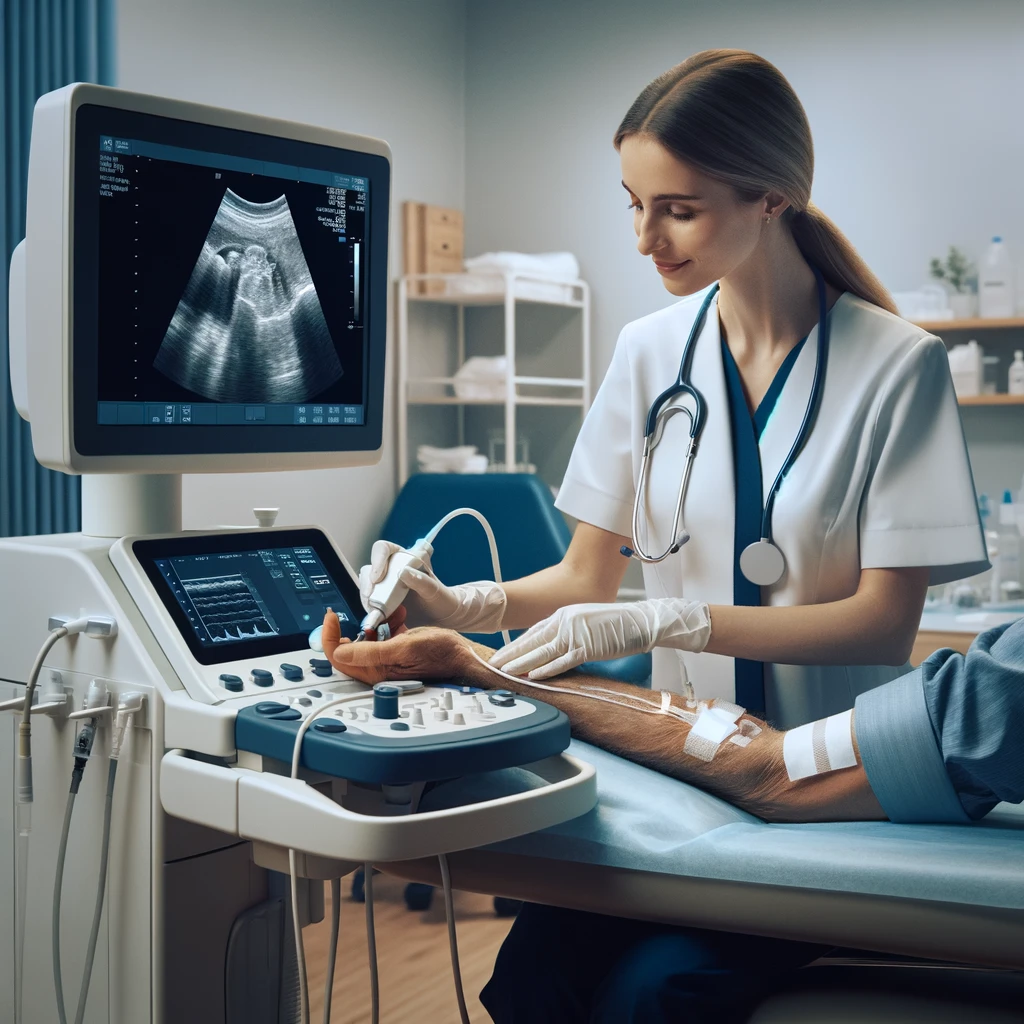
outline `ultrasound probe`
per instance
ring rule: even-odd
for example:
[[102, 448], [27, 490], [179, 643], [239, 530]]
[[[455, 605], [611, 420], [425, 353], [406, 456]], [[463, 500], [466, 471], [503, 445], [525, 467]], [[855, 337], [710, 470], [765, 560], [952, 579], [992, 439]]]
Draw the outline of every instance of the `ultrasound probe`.
[[368, 607], [368, 612], [361, 622], [356, 641], [367, 640], [388, 639], [382, 634], [388, 619], [404, 601], [410, 589], [401, 579], [402, 572], [407, 568], [417, 570], [429, 567], [429, 561], [433, 551], [431, 541], [442, 525], [443, 521], [427, 537], [419, 539], [407, 550], [397, 551], [390, 559], [385, 577], [375, 587], [365, 602]]

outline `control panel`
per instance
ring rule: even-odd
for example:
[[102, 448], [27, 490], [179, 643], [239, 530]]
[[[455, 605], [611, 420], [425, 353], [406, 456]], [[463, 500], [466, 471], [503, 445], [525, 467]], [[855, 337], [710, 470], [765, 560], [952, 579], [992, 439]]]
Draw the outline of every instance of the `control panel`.
[[309, 647], [309, 634], [322, 623], [328, 607], [338, 614], [342, 635], [354, 640], [363, 614], [356, 580], [347, 563], [321, 530], [310, 528], [285, 528], [124, 538], [111, 547], [110, 558], [191, 698], [209, 704], [251, 695], [261, 695], [345, 680], [321, 653]]
[[240, 707], [235, 720], [235, 747], [290, 764], [298, 731], [305, 718], [316, 716], [304, 734], [300, 764], [313, 771], [361, 782], [395, 784], [427, 781], [521, 765], [560, 753], [570, 744], [570, 727], [566, 715], [548, 705], [504, 690], [483, 690], [476, 687], [403, 681], [377, 684], [374, 689], [345, 694], [314, 686]]

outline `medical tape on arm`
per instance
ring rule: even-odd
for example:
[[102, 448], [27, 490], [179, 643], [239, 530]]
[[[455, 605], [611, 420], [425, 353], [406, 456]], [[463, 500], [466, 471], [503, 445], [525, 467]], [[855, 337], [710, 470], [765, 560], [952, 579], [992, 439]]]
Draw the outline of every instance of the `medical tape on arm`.
[[784, 733], [783, 754], [789, 780], [795, 781], [841, 769], [856, 766], [857, 760], [853, 744], [852, 709], [845, 712], [798, 727]]

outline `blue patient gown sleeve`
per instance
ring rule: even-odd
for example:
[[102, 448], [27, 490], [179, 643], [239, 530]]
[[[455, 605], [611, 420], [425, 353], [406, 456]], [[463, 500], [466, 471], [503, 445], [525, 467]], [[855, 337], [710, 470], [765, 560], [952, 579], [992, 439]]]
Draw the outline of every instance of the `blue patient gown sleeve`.
[[872, 789], [890, 820], [900, 822], [964, 822], [983, 817], [999, 802], [1021, 803], [1024, 793], [1024, 619], [980, 634], [965, 656], [948, 649], [937, 651], [912, 673], [860, 695], [856, 700], [855, 727], [860, 754]]

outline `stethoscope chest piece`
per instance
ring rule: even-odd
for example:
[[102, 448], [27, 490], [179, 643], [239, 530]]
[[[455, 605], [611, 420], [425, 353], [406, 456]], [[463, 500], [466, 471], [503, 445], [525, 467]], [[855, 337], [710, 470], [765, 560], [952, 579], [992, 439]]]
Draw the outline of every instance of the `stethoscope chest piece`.
[[745, 578], [752, 583], [759, 586], [772, 586], [781, 580], [785, 571], [785, 559], [780, 549], [773, 543], [765, 538], [748, 545], [741, 553], [739, 561], [740, 570]]

